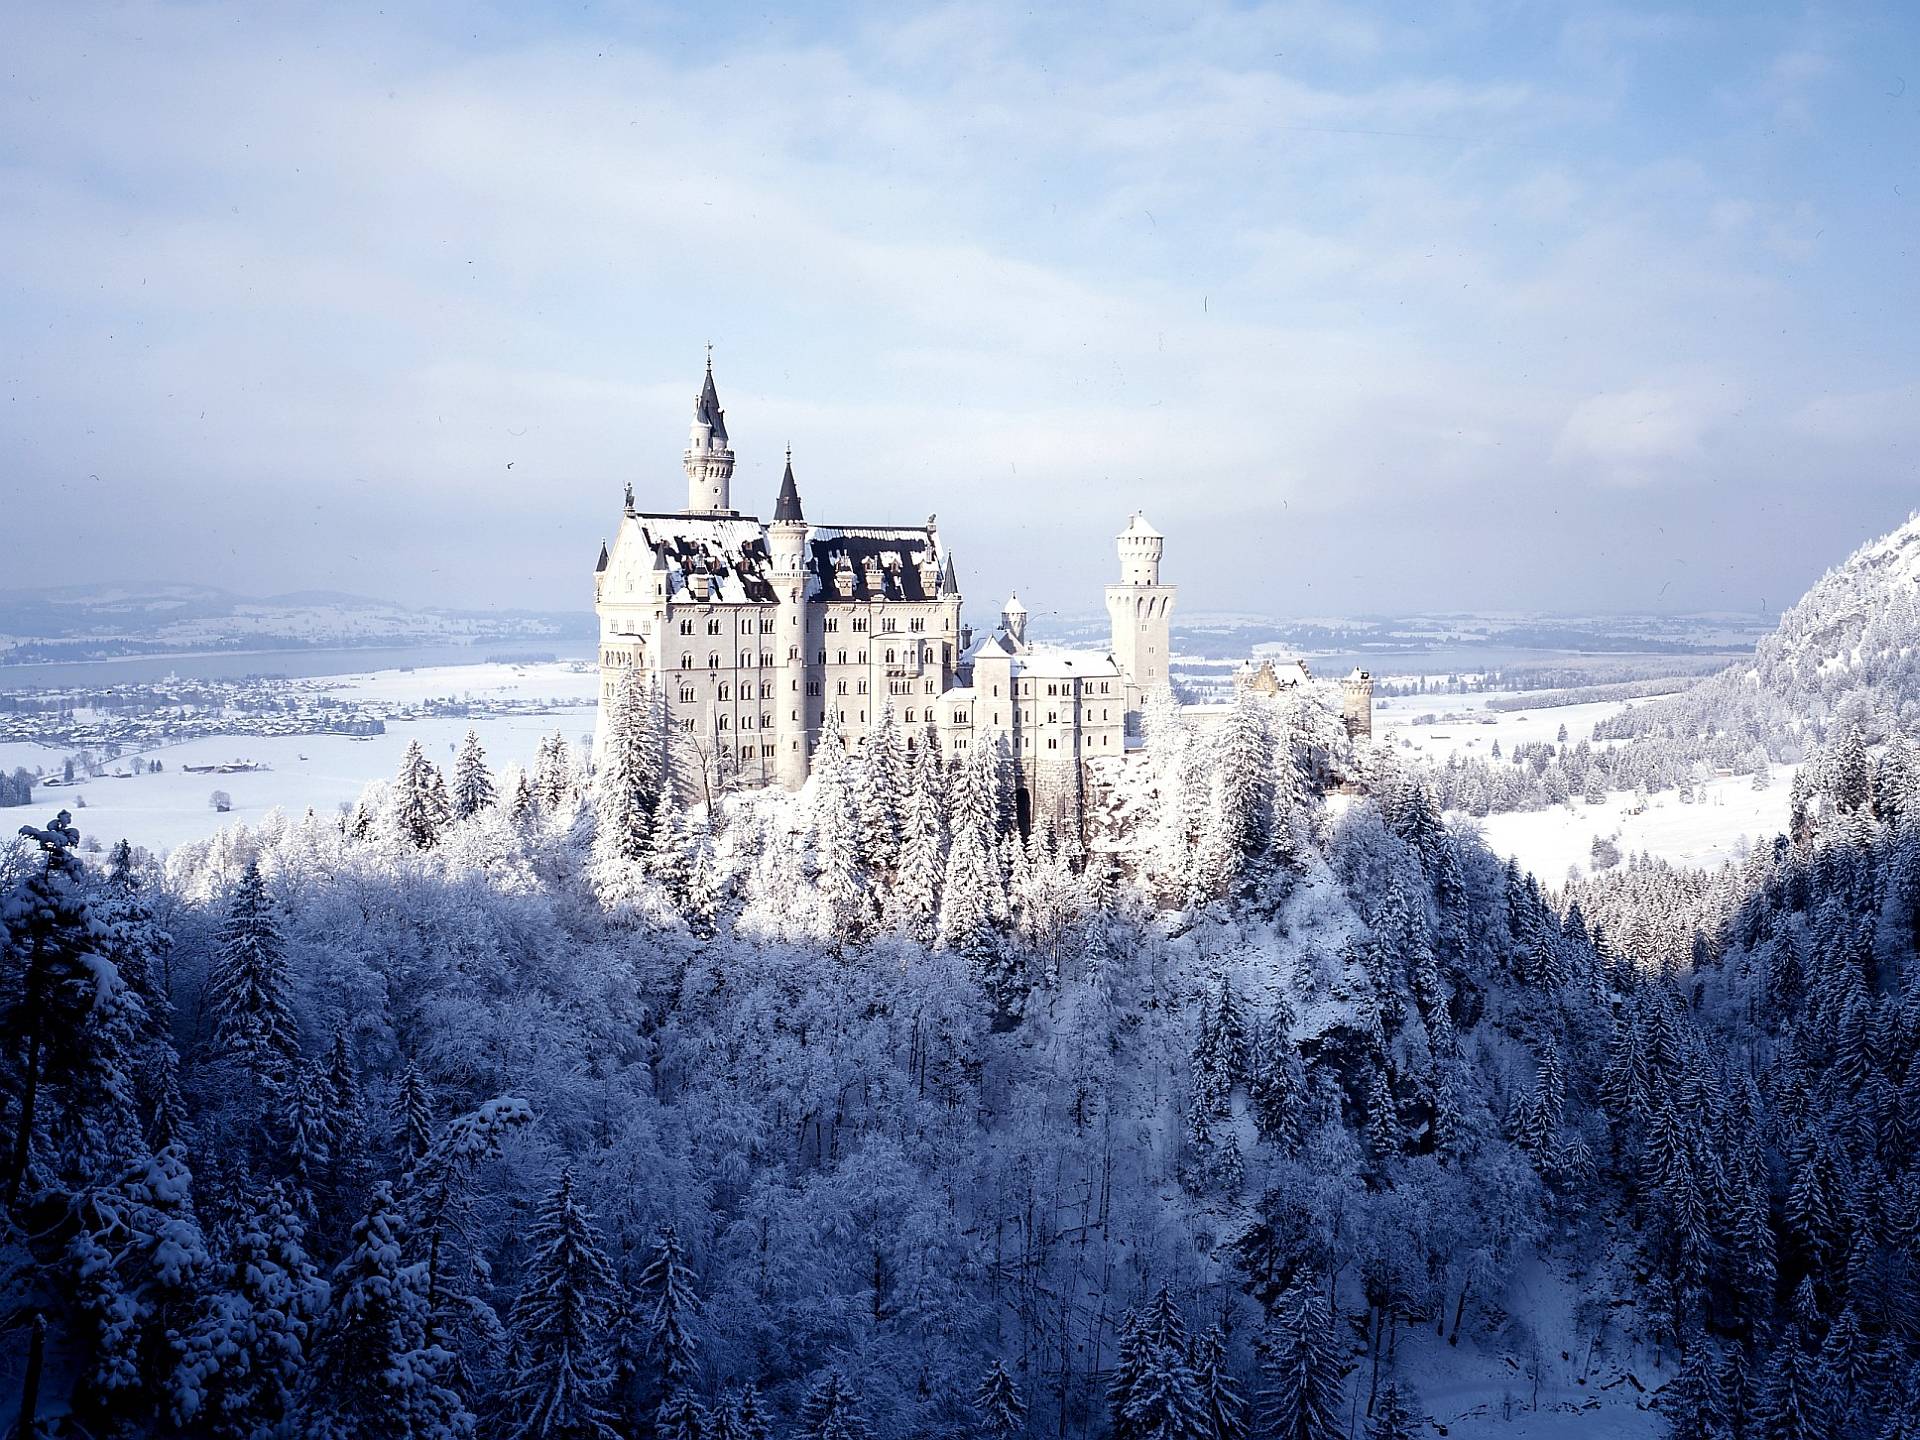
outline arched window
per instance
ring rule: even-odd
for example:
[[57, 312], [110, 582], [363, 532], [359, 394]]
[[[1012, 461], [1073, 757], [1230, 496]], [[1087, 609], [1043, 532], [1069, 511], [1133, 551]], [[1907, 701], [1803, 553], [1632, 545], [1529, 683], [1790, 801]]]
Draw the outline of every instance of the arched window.
[[708, 669], [717, 671], [720, 665], [720, 655], [716, 652], [710, 652], [708, 663]]
[[681, 668], [686, 669], [692, 668], [694, 663], [693, 657], [690, 652], [683, 652], [681, 660]]

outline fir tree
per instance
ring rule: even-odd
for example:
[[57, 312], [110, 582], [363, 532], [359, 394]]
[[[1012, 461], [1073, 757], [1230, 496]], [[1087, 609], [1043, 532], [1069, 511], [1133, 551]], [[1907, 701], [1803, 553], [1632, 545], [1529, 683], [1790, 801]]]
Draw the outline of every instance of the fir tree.
[[1418, 1440], [1424, 1427], [1417, 1413], [1417, 1403], [1399, 1381], [1390, 1379], [1381, 1388], [1366, 1424], [1367, 1440]]
[[821, 1374], [807, 1392], [799, 1411], [797, 1434], [805, 1440], [870, 1440], [871, 1433], [862, 1415], [858, 1392], [839, 1370], [830, 1368]]
[[654, 1361], [660, 1395], [668, 1396], [695, 1383], [696, 1375], [696, 1347], [692, 1327], [699, 1308], [692, 1275], [674, 1226], [668, 1225], [661, 1232], [649, 1261], [638, 1280], [645, 1317], [648, 1353]]
[[432, 1093], [422, 1072], [414, 1061], [408, 1060], [403, 1067], [394, 1089], [390, 1125], [395, 1147], [407, 1164], [415, 1161], [425, 1154], [432, 1143], [435, 1125]]
[[492, 807], [496, 800], [495, 782], [487, 766], [485, 753], [474, 730], [469, 729], [456, 757], [452, 797], [453, 814], [461, 820], [471, 819], [481, 811]]
[[996, 1359], [985, 1376], [974, 1399], [974, 1408], [979, 1418], [982, 1434], [997, 1440], [1009, 1440], [1025, 1431], [1026, 1407], [1013, 1378], [1001, 1360]]
[[298, 1031], [291, 1004], [291, 980], [280, 925], [257, 863], [249, 863], [233, 895], [209, 977], [209, 999], [218, 1044], [260, 1088], [271, 1091], [287, 1083], [298, 1055]]
[[426, 757], [418, 739], [409, 742], [391, 793], [394, 824], [402, 839], [418, 849], [428, 849], [435, 845], [451, 817], [444, 779], [439, 770]]
[[1327, 1302], [1316, 1288], [1299, 1281], [1280, 1300], [1265, 1336], [1262, 1364], [1263, 1388], [1256, 1399], [1260, 1434], [1279, 1440], [1335, 1440], [1342, 1432], [1339, 1413], [1343, 1381]]
[[509, 1433], [517, 1440], [613, 1440], [617, 1433], [607, 1401], [612, 1382], [608, 1335], [616, 1280], [596, 1225], [575, 1193], [573, 1170], [568, 1167], [542, 1206], [527, 1238], [531, 1254], [521, 1289], [509, 1315], [517, 1343], [508, 1388], [508, 1410], [513, 1418]]

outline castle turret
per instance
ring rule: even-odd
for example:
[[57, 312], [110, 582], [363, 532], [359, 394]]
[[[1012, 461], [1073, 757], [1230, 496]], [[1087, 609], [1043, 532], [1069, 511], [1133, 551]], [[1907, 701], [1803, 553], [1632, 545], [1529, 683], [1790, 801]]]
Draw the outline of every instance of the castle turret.
[[1002, 615], [1003, 628], [1016, 645], [1024, 646], [1028, 612], [1016, 594], [1011, 595], [1003, 608]]
[[717, 397], [710, 350], [702, 389], [695, 399], [689, 446], [683, 458], [689, 484], [688, 514], [731, 515], [730, 483], [735, 461], [734, 453], [729, 447], [723, 412]]
[[1373, 682], [1370, 672], [1356, 668], [1342, 681], [1343, 719], [1349, 739], [1372, 739]]
[[1160, 584], [1159, 572], [1165, 538], [1136, 511], [1116, 541], [1121, 570], [1120, 583], [1107, 588], [1105, 597], [1111, 623], [1113, 658], [1126, 680], [1126, 726], [1128, 734], [1140, 734], [1144, 698], [1169, 683], [1170, 617], [1176, 587]]
[[776, 595], [776, 652], [780, 669], [778, 706], [775, 711], [775, 776], [787, 789], [800, 789], [811, 768], [805, 659], [806, 635], [805, 561], [808, 532], [788, 450], [785, 472], [767, 533], [772, 585]]

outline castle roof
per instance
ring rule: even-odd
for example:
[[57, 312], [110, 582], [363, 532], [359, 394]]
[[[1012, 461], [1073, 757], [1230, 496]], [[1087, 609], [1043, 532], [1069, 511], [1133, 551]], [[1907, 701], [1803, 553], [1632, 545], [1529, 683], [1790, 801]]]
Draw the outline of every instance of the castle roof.
[[718, 398], [709, 356], [702, 391], [696, 399], [695, 410], [695, 420], [711, 426], [713, 440], [723, 445], [728, 439], [724, 421], [724, 413]]
[[959, 597], [960, 592], [954, 558], [949, 549], [945, 554], [945, 559], [940, 581], [940, 594], [942, 598]]
[[791, 454], [789, 449], [784, 475], [772, 517], [774, 523], [793, 522], [802, 522], [804, 518], [791, 463]]
[[668, 571], [668, 599], [683, 602], [696, 598], [692, 578], [705, 575], [709, 599], [718, 603], [773, 603], [777, 597], [771, 581], [771, 557], [760, 521], [749, 517], [639, 513], [629, 522], [638, 528], [638, 541], [652, 552], [648, 568]]
[[809, 529], [809, 598], [828, 600], [892, 600], [925, 601], [939, 598], [938, 568], [940, 556], [937, 533], [928, 527], [816, 526]]
[[1165, 539], [1158, 531], [1146, 521], [1142, 512], [1137, 511], [1132, 514], [1127, 528], [1119, 538]]
[[604, 572], [608, 568], [609, 556], [607, 542], [603, 539], [595, 569], [596, 573]]

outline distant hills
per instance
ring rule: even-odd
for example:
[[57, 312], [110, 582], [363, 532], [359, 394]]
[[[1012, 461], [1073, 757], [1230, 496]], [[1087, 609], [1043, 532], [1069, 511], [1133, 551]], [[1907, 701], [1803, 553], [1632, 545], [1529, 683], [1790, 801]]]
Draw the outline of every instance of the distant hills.
[[204, 585], [88, 585], [0, 591], [0, 665], [208, 651], [264, 651], [537, 640], [559, 642], [590, 640], [595, 630], [592, 612], [474, 611], [410, 608], [378, 599], [330, 591], [302, 591], [266, 597], [245, 596]]

